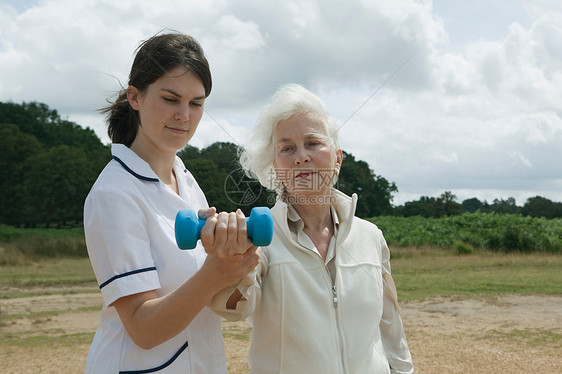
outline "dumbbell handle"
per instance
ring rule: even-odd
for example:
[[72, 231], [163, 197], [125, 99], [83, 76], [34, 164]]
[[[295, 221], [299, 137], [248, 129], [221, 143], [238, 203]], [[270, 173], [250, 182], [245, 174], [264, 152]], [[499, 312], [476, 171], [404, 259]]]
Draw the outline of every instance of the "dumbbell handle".
[[[207, 220], [197, 218], [197, 213], [192, 210], [181, 210], [176, 214], [175, 225], [175, 235], [177, 244], [180, 249], [194, 249], [201, 236], [201, 230]], [[247, 226], [247, 232], [248, 238], [252, 240], [253, 244], [257, 246], [266, 246], [271, 243], [273, 232], [273, 220], [271, 212], [268, 207], [257, 207], [252, 209], [250, 216], [246, 218]]]

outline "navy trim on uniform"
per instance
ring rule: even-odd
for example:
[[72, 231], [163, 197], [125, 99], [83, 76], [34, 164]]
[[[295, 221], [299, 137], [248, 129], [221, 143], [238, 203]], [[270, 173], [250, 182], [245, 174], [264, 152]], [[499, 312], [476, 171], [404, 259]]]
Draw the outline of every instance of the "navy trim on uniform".
[[185, 342], [185, 343], [174, 355], [171, 359], [162, 365], [154, 368], [142, 370], [123, 371], [119, 371], [119, 374], [138, 374], [151, 373], [162, 370], [174, 362], [177, 358], [188, 346], [188, 342]]
[[159, 178], [154, 178], [143, 176], [135, 172], [126, 165], [122, 160], [115, 156], [111, 157], [119, 163], [120, 163], [123, 168], [134, 176], [138, 178], [139, 179], [152, 182], [159, 182]]
[[120, 274], [114, 276], [100, 285], [99, 288], [100, 290], [107, 285], [113, 281], [120, 278], [144, 272], [151, 271], [156, 271], [156, 267], [146, 267], [148, 268], [139, 269]]

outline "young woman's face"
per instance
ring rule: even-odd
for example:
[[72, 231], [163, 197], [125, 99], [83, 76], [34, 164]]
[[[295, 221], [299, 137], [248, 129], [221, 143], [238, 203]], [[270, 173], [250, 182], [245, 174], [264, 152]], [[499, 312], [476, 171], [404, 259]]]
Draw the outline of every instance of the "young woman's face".
[[204, 111], [205, 89], [198, 76], [182, 67], [175, 67], [147, 87], [145, 91], [140, 92], [135, 87], [129, 86], [127, 92], [130, 105], [139, 112], [140, 124], [137, 135], [133, 143], [134, 146], [141, 146], [145, 151], [174, 152], [184, 147], [194, 134]]
[[324, 124], [318, 120], [311, 118], [305, 114], [298, 114], [281, 121], [277, 125], [274, 132], [274, 165], [278, 179], [283, 183], [290, 195], [307, 195], [311, 194], [329, 195], [335, 171], [341, 167], [341, 158], [338, 152], [332, 148], [328, 142], [328, 135]]

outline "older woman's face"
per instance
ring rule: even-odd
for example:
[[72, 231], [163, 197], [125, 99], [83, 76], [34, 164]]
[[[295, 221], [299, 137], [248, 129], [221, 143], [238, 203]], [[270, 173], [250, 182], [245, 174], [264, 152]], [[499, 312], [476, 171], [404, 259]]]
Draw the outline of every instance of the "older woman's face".
[[336, 150], [331, 148], [325, 125], [320, 121], [303, 114], [298, 114], [279, 122], [274, 132], [274, 166], [278, 178], [284, 185], [290, 195], [301, 194], [307, 195], [312, 194], [329, 195], [335, 171], [341, 167], [341, 158]]

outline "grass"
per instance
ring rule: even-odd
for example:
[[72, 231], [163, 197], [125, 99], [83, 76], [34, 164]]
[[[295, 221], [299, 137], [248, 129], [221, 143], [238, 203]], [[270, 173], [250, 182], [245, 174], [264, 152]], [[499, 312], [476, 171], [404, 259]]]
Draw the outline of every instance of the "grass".
[[562, 256], [553, 254], [529, 254], [501, 253], [484, 250], [475, 250], [473, 254], [460, 256], [451, 250], [432, 248], [396, 248], [391, 248], [392, 257], [391, 262], [393, 276], [398, 289], [399, 297], [402, 301], [421, 299], [441, 295], [458, 295], [474, 297], [484, 297], [488, 295], [507, 294], [533, 294], [562, 295]]
[[522, 329], [514, 329], [506, 331], [495, 329], [490, 330], [483, 335], [479, 336], [480, 339], [485, 340], [489, 340], [503, 342], [511, 342], [515, 341], [522, 342], [528, 347], [539, 348], [545, 347], [546, 345], [553, 346], [557, 348], [562, 348], [562, 334], [560, 334], [560, 329], [551, 330], [528, 328]]
[[85, 241], [83, 227], [61, 229], [47, 228], [26, 229], [0, 225], [0, 266], [23, 265], [27, 265], [39, 259], [66, 258], [87, 258], [87, 252]]
[[[461, 295], [474, 296], [492, 294], [531, 293], [553, 295], [562, 295], [562, 255], [540, 253], [522, 254], [494, 252], [485, 250], [475, 250], [472, 254], [460, 256], [451, 250], [429, 247], [422, 248], [412, 247], [392, 247], [391, 251], [392, 257], [391, 262], [393, 274], [401, 300], [423, 299], [439, 295]], [[62, 259], [43, 260], [24, 265], [10, 266], [0, 266], [0, 299], [55, 293], [62, 294], [72, 293], [74, 289], [82, 287], [91, 292], [98, 292], [89, 259], [85, 258], [64, 258]]]
[[52, 310], [36, 312], [16, 313], [7, 314], [3, 312], [0, 317], [3, 323], [9, 323], [10, 320], [15, 320], [24, 318], [36, 321], [33, 323], [40, 323], [50, 319], [52, 317], [62, 315], [68, 313], [77, 313], [82, 312], [97, 311], [101, 310], [101, 306], [95, 306], [73, 308]]
[[[58, 293], [72, 293], [71, 287], [80, 286], [85, 286], [89, 287], [94, 286], [96, 281], [90, 262], [88, 258], [63, 258], [61, 259], [47, 259], [21, 265], [7, 266], [0, 266], [0, 299], [5, 298], [10, 298], [22, 296], [31, 296], [30, 292], [42, 294], [51, 292]], [[59, 288], [55, 290], [37, 290], [45, 287], [55, 287]]]
[[38, 347], [59, 345], [68, 346], [73, 346], [79, 344], [90, 344], [93, 339], [94, 333], [78, 333], [74, 334], [63, 334], [54, 336], [48, 335], [20, 336], [22, 334], [10, 334], [0, 335], [0, 345], [24, 347]]
[[10, 242], [19, 238], [32, 237], [53, 238], [76, 237], [84, 237], [84, 229], [80, 227], [58, 229], [56, 228], [19, 228], [11, 226], [0, 225], [0, 242]]
[[223, 337], [226, 338], [232, 338], [237, 340], [248, 341], [249, 341], [250, 336], [251, 332], [251, 328], [240, 329], [236, 329], [229, 326], [225, 327], [223, 325]]

